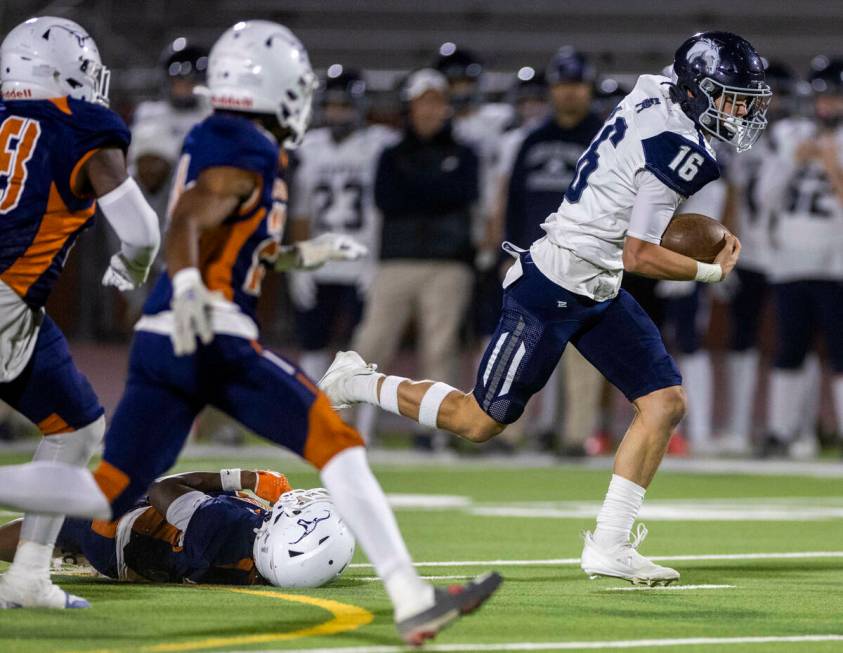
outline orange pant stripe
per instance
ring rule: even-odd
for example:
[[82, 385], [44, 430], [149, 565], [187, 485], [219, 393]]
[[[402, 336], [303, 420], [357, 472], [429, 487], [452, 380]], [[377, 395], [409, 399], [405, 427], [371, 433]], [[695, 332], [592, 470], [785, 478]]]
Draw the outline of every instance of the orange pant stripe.
[[37, 426], [43, 435], [47, 436], [71, 432], [75, 430], [60, 416], [56, 413], [53, 413], [46, 418], [38, 422]]
[[345, 423], [331, 407], [327, 396], [319, 390], [309, 413], [308, 434], [304, 450], [304, 458], [320, 470], [335, 454], [352, 447], [365, 446], [363, 439], [355, 429]]
[[102, 460], [94, 473], [94, 477], [99, 487], [105, 495], [109, 502], [113, 502], [128, 486], [130, 481], [129, 477], [123, 472], [106, 461]]

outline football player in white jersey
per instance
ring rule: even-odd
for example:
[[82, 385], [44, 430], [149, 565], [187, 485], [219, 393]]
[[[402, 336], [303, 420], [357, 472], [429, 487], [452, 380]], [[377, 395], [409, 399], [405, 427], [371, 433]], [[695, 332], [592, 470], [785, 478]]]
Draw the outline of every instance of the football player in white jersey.
[[[770, 246], [770, 211], [763, 208], [763, 198], [758, 197], [758, 180], [762, 167], [774, 155], [769, 137], [760, 140], [750, 151], [742, 155], [736, 165], [727, 165], [726, 172], [729, 186], [727, 226], [741, 239], [742, 251], [734, 276], [735, 286], [730, 298], [730, 330], [727, 363], [727, 376], [730, 400], [725, 432], [719, 444], [720, 451], [725, 453], [748, 454], [751, 448], [752, 423], [757, 387], [759, 359], [758, 343], [763, 309], [769, 297], [767, 271], [772, 262]], [[767, 117], [771, 124], [790, 116], [795, 108], [797, 78], [793, 72], [783, 64], [770, 61], [765, 70], [766, 79], [774, 94]]]
[[794, 118], [780, 121], [772, 131], [773, 155], [764, 163], [758, 183], [758, 196], [775, 213], [771, 251], [772, 262], [767, 271], [775, 295], [778, 339], [773, 372], [771, 376], [768, 412], [768, 434], [759, 453], [768, 456], [786, 454], [798, 431], [801, 408], [816, 397], [817, 392], [810, 392], [802, 368], [817, 332], [823, 332], [834, 377], [832, 388], [839, 429], [843, 422], [843, 268], [843, 60], [817, 57], [810, 80], [814, 96], [814, 115], [812, 119]]
[[[292, 190], [291, 237], [293, 241], [306, 240], [328, 232], [350, 235], [372, 253], [378, 250], [379, 223], [373, 197], [375, 167], [383, 147], [398, 138], [393, 130], [379, 125], [365, 126], [366, 82], [359, 72], [335, 64], [329, 67], [321, 99], [321, 117], [323, 126], [308, 133], [297, 153], [298, 159]], [[313, 272], [291, 273], [291, 291], [296, 310], [297, 333], [302, 352], [299, 363], [311, 378], [319, 378], [331, 362], [326, 348], [334, 338], [347, 343], [362, 314], [365, 294], [374, 276], [376, 262], [368, 257], [355, 261], [327, 265]]]
[[191, 128], [209, 115], [212, 109], [204, 94], [195, 93], [204, 83], [208, 62], [208, 51], [204, 47], [191, 42], [184, 37], [178, 37], [166, 47], [161, 56], [161, 65], [165, 81], [163, 99], [142, 102], [136, 107], [133, 118], [132, 131], [146, 124], [153, 124], [165, 127], [176, 144], [181, 144]]
[[686, 411], [681, 376], [651, 319], [620, 285], [624, 270], [655, 278], [718, 283], [733, 270], [741, 246], [732, 235], [711, 265], [660, 247], [661, 237], [680, 202], [720, 175], [709, 139], [726, 141], [740, 151], [750, 148], [766, 126], [765, 114], [770, 95], [760, 56], [746, 40], [727, 32], [704, 32], [691, 37], [675, 52], [674, 79], [646, 74], [607, 120], [580, 160], [560, 208], [545, 221], [546, 236], [534, 242], [529, 251], [520, 251], [504, 282], [504, 302], [499, 326], [480, 365], [474, 390], [466, 394], [441, 382], [410, 380], [378, 373], [354, 352], [340, 352], [320, 383], [336, 407], [364, 401], [476, 442], [487, 441], [520, 416], [528, 399], [545, 384], [569, 341], [635, 405], [635, 416], [617, 452], [612, 480], [593, 533], [586, 534], [581, 566], [588, 575], [620, 577], [635, 583], [657, 584], [677, 581], [679, 572], [653, 563], [636, 551], [647, 532], [641, 525], [634, 539], [631, 532], [645, 493], [659, 465], [672, 431]]

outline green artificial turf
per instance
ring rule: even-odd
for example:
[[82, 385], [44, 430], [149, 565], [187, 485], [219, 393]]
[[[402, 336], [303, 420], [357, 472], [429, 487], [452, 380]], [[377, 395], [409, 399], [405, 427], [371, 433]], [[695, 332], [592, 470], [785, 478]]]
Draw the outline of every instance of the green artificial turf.
[[[681, 585], [730, 585], [734, 588], [675, 591], [614, 591], [629, 584], [609, 579], [589, 581], [574, 563], [500, 566], [505, 581], [501, 590], [479, 613], [459, 622], [436, 639], [435, 645], [471, 645], [622, 640], [843, 634], [843, 557], [799, 559], [695, 560], [670, 563], [682, 572]], [[391, 647], [398, 644], [386, 595], [369, 567], [354, 567], [329, 587], [287, 594], [332, 600], [370, 612], [374, 620], [347, 632], [284, 639], [284, 633], [312, 629], [332, 619], [330, 611], [270, 595], [254, 596], [219, 587], [129, 585], [82, 576], [58, 576], [61, 585], [93, 602], [91, 610], [62, 612], [31, 610], [0, 613], [0, 652], [251, 650], [358, 647]], [[375, 470], [388, 493], [465, 496], [464, 506], [431, 510], [412, 507], [396, 511], [413, 557], [419, 562], [566, 559], [579, 557], [582, 531], [593, 526], [592, 517], [482, 515], [485, 508], [567, 508], [577, 502], [598, 505], [608, 483], [608, 471], [573, 468], [520, 468], [504, 465], [484, 466], [475, 462], [469, 465], [380, 467]], [[647, 522], [651, 532], [641, 552], [654, 556], [829, 551], [843, 551], [843, 519], [831, 515], [808, 521], [781, 520], [693, 520], [701, 504], [712, 502], [748, 513], [772, 504], [790, 506], [795, 513], [818, 506], [843, 508], [843, 485], [839, 479], [751, 475], [660, 473], [647, 496], [647, 502], [687, 511], [689, 519]], [[749, 644], [736, 649], [735, 644], [658, 647], [657, 651], [843, 651], [843, 642]], [[217, 469], [222, 466], [271, 467], [264, 459], [184, 460], [177, 469]], [[457, 566], [421, 566], [424, 575], [467, 576], [495, 567], [486, 563]], [[278, 462], [297, 487], [317, 485], [317, 475], [298, 464]], [[360, 623], [366, 613], [349, 608]], [[367, 562], [359, 550], [354, 562]], [[275, 588], [259, 588], [276, 594], [284, 592]]]

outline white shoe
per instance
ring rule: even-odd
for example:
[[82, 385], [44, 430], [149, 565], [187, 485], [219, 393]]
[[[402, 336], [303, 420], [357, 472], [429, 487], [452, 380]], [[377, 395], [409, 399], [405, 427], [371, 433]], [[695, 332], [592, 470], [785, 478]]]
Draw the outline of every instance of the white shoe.
[[377, 365], [367, 364], [360, 355], [353, 351], [340, 351], [336, 355], [332, 363], [318, 383], [319, 388], [324, 391], [330, 400], [333, 408], [339, 410], [347, 408], [354, 404], [361, 403], [364, 399], [355, 395], [349, 381], [355, 377], [363, 375], [371, 375], [376, 374]]
[[722, 435], [718, 442], [719, 448], [719, 452], [724, 455], [746, 456], [752, 454], [752, 448], [749, 439], [738, 434], [727, 433]]
[[638, 553], [637, 549], [647, 535], [647, 529], [643, 524], [639, 524], [635, 538], [630, 542], [608, 549], [600, 547], [594, 540], [591, 532], [584, 533], [585, 543], [581, 558], [581, 569], [593, 579], [599, 576], [618, 578], [629, 581], [633, 584], [651, 586], [671, 584], [679, 579], [680, 574], [674, 569], [657, 565]]
[[27, 580], [17, 577], [11, 577], [7, 574], [0, 578], [0, 609], [29, 608], [73, 609], [90, 607], [89, 601], [66, 592], [49, 580], [41, 578], [33, 580]]

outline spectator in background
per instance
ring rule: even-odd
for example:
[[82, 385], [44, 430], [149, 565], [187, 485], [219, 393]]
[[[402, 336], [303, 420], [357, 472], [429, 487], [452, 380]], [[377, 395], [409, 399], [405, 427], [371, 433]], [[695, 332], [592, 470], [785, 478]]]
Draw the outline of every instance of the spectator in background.
[[[455, 140], [449, 120], [448, 83], [442, 74], [432, 69], [422, 69], [410, 75], [404, 86], [402, 95], [407, 107], [407, 125], [400, 141], [384, 150], [379, 161], [375, 177], [375, 201], [382, 214], [380, 261], [362, 323], [354, 338], [353, 348], [363, 356], [388, 366], [397, 350], [408, 324], [415, 319], [422, 375], [431, 378], [454, 379], [458, 357], [459, 331], [470, 296], [474, 250], [471, 237], [472, 212], [479, 197], [479, 159], [471, 148]], [[418, 448], [432, 448], [432, 436], [418, 435], [415, 443]]]
[[[505, 239], [520, 247], [526, 247], [542, 236], [541, 225], [549, 215], [556, 211], [567, 188], [573, 179], [579, 157], [600, 129], [603, 121], [592, 109], [595, 70], [584, 55], [569, 47], [562, 47], [552, 58], [546, 70], [551, 109], [550, 115], [525, 135], [513, 163], [508, 187], [505, 220]], [[572, 346], [567, 348], [563, 361], [565, 384], [565, 406], [562, 433], [558, 433], [559, 421], [557, 417], [559, 382], [559, 373], [554, 373], [542, 392], [540, 423], [536, 428], [541, 434], [542, 448], [555, 449], [560, 435], [563, 441], [561, 452], [568, 455], [582, 455], [585, 451], [585, 441], [595, 432], [603, 378]]]
[[290, 273], [291, 294], [296, 311], [296, 332], [301, 351], [299, 365], [312, 379], [320, 379], [330, 363], [329, 344], [341, 349], [347, 348], [353, 331], [361, 317], [365, 298], [374, 277], [380, 227], [379, 215], [374, 205], [374, 181], [376, 164], [384, 146], [395, 141], [398, 136], [390, 129], [376, 125], [366, 126], [366, 82], [359, 72], [335, 64], [329, 67], [319, 98], [319, 117], [322, 127], [308, 132], [296, 153], [298, 163], [293, 178], [289, 232], [292, 243], [330, 232], [350, 235], [369, 249], [370, 256], [359, 261], [329, 263], [318, 270]]

